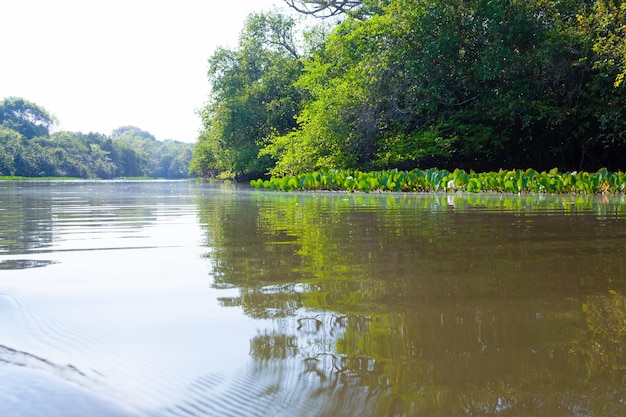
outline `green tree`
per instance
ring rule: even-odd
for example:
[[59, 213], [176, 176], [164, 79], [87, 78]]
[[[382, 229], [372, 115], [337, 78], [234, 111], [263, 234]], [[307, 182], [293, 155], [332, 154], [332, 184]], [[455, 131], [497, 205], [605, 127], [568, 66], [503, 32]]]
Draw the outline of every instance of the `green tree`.
[[114, 178], [116, 175], [116, 166], [109, 156], [110, 154], [97, 143], [90, 143], [88, 155], [90, 167], [96, 177], [106, 179]]
[[163, 177], [177, 179], [189, 177], [190, 162], [192, 157], [193, 147], [187, 144], [177, 143], [175, 148], [170, 152], [171, 158], [169, 164], [167, 167], [167, 172]]
[[622, 85], [626, 76], [626, 2], [612, 0], [597, 0], [587, 13], [579, 13], [577, 17], [582, 29], [586, 31], [593, 43], [593, 67], [600, 69], [602, 73], [610, 77], [614, 77], [614, 86], [618, 87]]
[[147, 139], [154, 141], [156, 140], [155, 136], [150, 133], [139, 128], [135, 126], [130, 125], [126, 125], [113, 130], [111, 135], [113, 138], [125, 135], [142, 138]]
[[119, 158], [119, 176], [137, 177], [148, 176], [157, 164], [156, 149], [158, 145], [153, 135], [135, 126], [124, 126], [113, 130], [111, 139], [120, 153]]
[[217, 139], [210, 137], [210, 129], [205, 129], [200, 135], [195, 145], [194, 145], [192, 158], [189, 167], [189, 174], [195, 174], [201, 177], [208, 178], [216, 176], [220, 166], [225, 166], [225, 164], [219, 162], [217, 158], [220, 153], [217, 147]]
[[[366, 85], [368, 78], [364, 77], [363, 72], [372, 67], [364, 51], [370, 48], [377, 49], [375, 38], [365, 43], [363, 37], [370, 34], [363, 31], [350, 32], [352, 36], [345, 36], [346, 32], [365, 24], [355, 20], [349, 19], [330, 35], [321, 49], [317, 50], [313, 58], [305, 61], [303, 75], [298, 79], [296, 86], [306, 91], [307, 99], [297, 118], [299, 128], [284, 135], [273, 135], [265, 145], [260, 154], [270, 154], [277, 162], [271, 173], [277, 175], [309, 170], [324, 166], [329, 168], [346, 167], [357, 167], [363, 160], [363, 153], [370, 150], [370, 127], [377, 122], [372, 114], [372, 106]], [[371, 21], [378, 21], [380, 17], [374, 16]]]
[[626, 147], [626, 87], [624, 80], [626, 73], [626, 3], [619, 1], [597, 0], [590, 3], [586, 8], [578, 10], [577, 17], [578, 25], [575, 29], [578, 36], [584, 39], [586, 55], [579, 60], [578, 65], [586, 67], [591, 75], [584, 82], [586, 88], [582, 89], [582, 100], [584, 104], [573, 109], [572, 114], [579, 129], [574, 132], [581, 151], [581, 160], [594, 160], [597, 166], [604, 165], [614, 169], [623, 169], [626, 163], [625, 153]]
[[50, 127], [55, 123], [55, 118], [44, 109], [36, 104], [19, 97], [7, 97], [0, 104], [0, 124], [18, 132], [27, 139], [39, 136], [48, 136]]
[[95, 133], [69, 132], [65, 131], [48, 133], [55, 119], [39, 106], [20, 98], [10, 97], [0, 103], [0, 175], [30, 176], [34, 177], [47, 176], [65, 176], [85, 178], [113, 178], [123, 176], [143, 176], [173, 178], [183, 178], [188, 176], [189, 166], [193, 145], [174, 141], [157, 141], [153, 135], [135, 126], [124, 126], [114, 130], [111, 136]]
[[134, 126], [123, 126], [113, 131], [112, 137], [102, 144], [102, 148], [110, 152], [110, 157], [117, 166], [117, 176], [173, 178], [187, 178], [193, 145], [172, 140], [158, 141], [152, 134]]
[[268, 156], [259, 156], [259, 151], [265, 139], [274, 134], [284, 134], [295, 127], [294, 117], [300, 110], [301, 94], [293, 84], [300, 74], [301, 66], [295, 36], [295, 21], [291, 18], [272, 13], [250, 15], [240, 36], [238, 49], [219, 48], [209, 59], [209, 76], [212, 86], [210, 103], [200, 112], [204, 125], [204, 131], [200, 136], [195, 148], [191, 167], [194, 172], [204, 175], [210, 172], [229, 172], [238, 177], [263, 175], [273, 163]]
[[89, 178], [96, 177], [86, 162], [85, 156], [88, 152], [88, 148], [84, 143], [82, 134], [67, 132], [55, 132], [49, 137], [37, 137], [28, 142], [28, 146], [37, 149], [37, 153], [41, 155], [46, 155], [47, 166], [41, 166], [41, 159], [38, 164], [41, 175], [52, 176], [64, 176], [84, 178]]
[[17, 175], [16, 158], [23, 152], [22, 137], [18, 132], [0, 125], [0, 175], [9, 176]]
[[170, 140], [157, 143], [159, 145], [156, 149], [156, 165], [150, 171], [150, 176], [163, 178], [178, 179], [188, 177], [189, 164], [192, 154], [192, 145]]
[[325, 167], [349, 168], [437, 166], [476, 169], [527, 166], [543, 169], [557, 166], [563, 169], [596, 169], [605, 164], [617, 168], [626, 163], [621, 157], [625, 142], [624, 110], [626, 103], [620, 77], [623, 71], [623, 7], [607, 1], [564, 0], [553, 2], [496, 2], [485, 0], [392, 0], [374, 14], [349, 17], [339, 24], [320, 50], [305, 64], [304, 73], [297, 83], [310, 96], [298, 118], [298, 129], [287, 134], [273, 136], [263, 150], [277, 161], [272, 172], [277, 175]]

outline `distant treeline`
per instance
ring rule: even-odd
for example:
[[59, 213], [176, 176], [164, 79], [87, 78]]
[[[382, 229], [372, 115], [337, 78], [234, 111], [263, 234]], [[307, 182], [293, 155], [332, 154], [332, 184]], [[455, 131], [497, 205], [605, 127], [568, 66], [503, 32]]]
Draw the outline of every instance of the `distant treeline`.
[[302, 12], [329, 5], [330, 14], [352, 9], [340, 18], [300, 32], [296, 19], [274, 13], [255, 13], [246, 20], [237, 48], [220, 48], [208, 59], [212, 98], [202, 112], [205, 127], [195, 148], [192, 169], [200, 175], [229, 174], [237, 177], [284, 176], [324, 169], [370, 170], [427, 168], [432, 167], [486, 171], [516, 168], [546, 170], [556, 167], [561, 171], [595, 171], [604, 166], [611, 171], [626, 170], [626, 5], [623, 1], [603, 0], [508, 1], [478, 0], [413, 0], [311, 1], [285, 0]]
[[21, 98], [11, 97], [0, 102], [0, 176], [97, 178], [108, 179], [119, 177], [148, 177], [178, 179], [188, 177], [189, 165], [194, 145], [170, 140], [158, 141], [153, 135], [134, 126], [125, 126], [114, 130], [110, 136], [99, 133], [86, 133], [61, 131], [52, 133], [48, 131], [55, 121], [42, 107]]

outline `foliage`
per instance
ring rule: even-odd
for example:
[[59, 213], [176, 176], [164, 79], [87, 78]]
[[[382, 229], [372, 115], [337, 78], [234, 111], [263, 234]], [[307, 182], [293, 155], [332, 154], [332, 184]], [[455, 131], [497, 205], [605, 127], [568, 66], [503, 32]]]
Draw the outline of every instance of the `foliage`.
[[264, 140], [274, 134], [285, 134], [295, 127], [294, 118], [300, 107], [300, 91], [293, 85], [300, 73], [299, 49], [295, 37], [295, 21], [287, 17], [271, 13], [250, 15], [241, 34], [237, 49], [218, 48], [209, 60], [209, 75], [212, 85], [212, 96], [208, 105], [200, 112], [205, 127], [197, 142], [191, 167], [194, 172], [202, 175], [223, 171], [233, 171], [237, 176], [262, 175], [272, 164], [271, 157], [258, 155]]
[[[264, 168], [270, 175], [278, 176], [323, 169], [407, 169], [436, 166], [448, 169], [458, 168], [483, 171], [529, 167], [544, 171], [556, 166], [561, 170], [593, 171], [605, 167], [611, 170], [626, 169], [626, 91], [623, 80], [626, 69], [625, 5], [611, 0], [504, 1], [472, 0], [371, 0], [355, 2], [291, 1], [289, 5], [306, 13], [342, 13], [343, 20], [334, 20], [334, 30], [317, 47], [305, 52], [282, 80], [281, 89], [272, 89], [272, 101], [292, 103], [291, 112], [278, 112], [271, 118], [260, 115], [268, 111], [257, 92], [266, 82], [266, 67], [252, 66], [282, 43], [272, 30], [259, 31], [266, 23], [249, 24], [238, 51], [219, 50], [211, 60], [214, 99], [204, 112], [208, 133], [200, 137], [213, 145], [199, 147], [197, 152], [210, 150], [214, 156], [205, 159], [215, 164], [210, 169], [200, 168], [195, 172], [228, 170], [240, 175]], [[288, 47], [283, 56], [295, 58]], [[258, 45], [254, 50], [246, 49], [246, 45]], [[250, 77], [251, 67], [259, 70]]]
[[126, 125], [113, 130], [111, 135], [112, 137], [129, 136], [141, 138], [150, 140], [155, 141], [156, 139], [152, 134], [141, 129], [135, 126], [130, 125]]
[[13, 130], [19, 133], [27, 139], [39, 136], [45, 136], [49, 134], [49, 129], [55, 122], [55, 118], [44, 109], [36, 104], [19, 97], [7, 97], [0, 104], [0, 125]]
[[614, 86], [618, 87], [623, 84], [626, 73], [626, 3], [620, 1], [606, 0], [597, 0], [592, 7], [590, 13], [579, 13], [577, 17], [582, 29], [586, 31], [593, 44], [592, 48], [593, 54], [592, 65], [603, 74], [614, 79]]
[[354, 170], [324, 169], [304, 174], [279, 177], [274, 177], [268, 180], [259, 179], [250, 181], [250, 185], [258, 189], [262, 187], [270, 190], [289, 191], [308, 190], [353, 191], [368, 192], [377, 191], [416, 192], [454, 192], [458, 191], [465, 192], [547, 193], [558, 194], [572, 193], [585, 194], [626, 193], [626, 172], [612, 172], [602, 169], [594, 173], [584, 172], [567, 172], [561, 173], [555, 168], [549, 171], [539, 172], [533, 169], [521, 170], [517, 169], [477, 173], [473, 171], [467, 172], [461, 169], [450, 171], [432, 168], [426, 170], [416, 169], [405, 171], [395, 169], [381, 171], [365, 172]]
[[[555, 144], [535, 149], [532, 142], [561, 142], [572, 136], [570, 130], [571, 122], [565, 116], [577, 94], [579, 86], [562, 81], [581, 78], [575, 74], [588, 70], [583, 66], [571, 66], [580, 58], [578, 40], [569, 31], [570, 22], [556, 20], [562, 5], [547, 7], [541, 3], [462, 1], [447, 2], [399, 0], [393, 2], [380, 14], [363, 21], [348, 19], [342, 23], [328, 40], [324, 51], [309, 62], [299, 83], [310, 92], [313, 100], [306, 104], [299, 118], [300, 131], [291, 134], [298, 144], [313, 140], [315, 145], [324, 149], [333, 148], [342, 168], [390, 167], [397, 162], [423, 166], [438, 160], [438, 165], [478, 168], [502, 160], [504, 145], [518, 154], [509, 156], [511, 161], [542, 166], [544, 158], [557, 156]], [[407, 140], [409, 147], [427, 148], [423, 151], [398, 155]], [[562, 153], [573, 153], [577, 143], [557, 149]], [[273, 169], [272, 174], [280, 174], [279, 169]]]
[[[133, 126], [126, 126], [115, 130], [111, 137], [101, 134], [60, 131], [48, 134], [46, 124], [35, 117], [30, 111], [40, 107], [22, 99], [8, 99], [4, 102], [23, 103], [29, 109], [22, 118], [23, 123], [19, 124], [13, 119], [8, 123], [0, 123], [0, 176], [41, 178], [46, 177], [97, 178], [136, 177], [186, 178], [189, 174], [189, 163], [192, 155], [192, 145], [171, 141], [157, 141], [151, 134]], [[28, 137], [22, 131], [29, 135], [37, 133], [42, 135]], [[18, 130], [7, 126], [15, 126]]]
[[193, 145], [170, 140], [158, 141], [151, 134], [133, 126], [126, 126], [115, 131], [111, 139], [110, 153], [115, 156], [117, 167], [116, 176], [135, 177], [169, 178], [176, 179], [188, 177], [189, 166], [192, 155]]
[[23, 152], [22, 137], [18, 132], [0, 125], [0, 175], [7, 175], [11, 176], [16, 174], [18, 167], [16, 167], [16, 160], [21, 153]]

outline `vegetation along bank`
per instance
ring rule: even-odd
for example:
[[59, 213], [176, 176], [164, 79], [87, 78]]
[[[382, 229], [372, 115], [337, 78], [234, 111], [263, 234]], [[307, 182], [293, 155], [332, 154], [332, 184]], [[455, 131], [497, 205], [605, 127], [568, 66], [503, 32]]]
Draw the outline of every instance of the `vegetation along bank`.
[[158, 141], [153, 135], [134, 126], [123, 126], [114, 130], [110, 135], [92, 132], [87, 133], [63, 131], [50, 132], [57, 120], [41, 106], [19, 97], [8, 97], [0, 101], [0, 179], [53, 178], [58, 179], [62, 177], [107, 179], [123, 177], [145, 177], [176, 179], [188, 177], [189, 162], [192, 156], [193, 145], [172, 140]]
[[[587, 187], [585, 177], [605, 174], [580, 174], [605, 168], [612, 172], [626, 171], [626, 2], [609, 0], [501, 1], [477, 0], [403, 0], [313, 1], [285, 0], [299, 11], [316, 10], [327, 4], [334, 19], [319, 19], [305, 27], [291, 15], [256, 13], [247, 18], [237, 46], [218, 49], [209, 59], [210, 99], [201, 112], [204, 128], [195, 147], [191, 168], [199, 176], [231, 176], [240, 181], [272, 176], [281, 177], [295, 185], [290, 176], [307, 172], [346, 172], [346, 188], [446, 189], [451, 188], [545, 191], [556, 189], [596, 192], [593, 182]], [[379, 173], [398, 168], [397, 176], [421, 177], [414, 168], [436, 167], [456, 172], [457, 178], [432, 183], [391, 181], [395, 186], [375, 183], [391, 176]], [[513, 170], [520, 167], [538, 170], [524, 175]], [[358, 171], [374, 172], [364, 181]], [[563, 174], [549, 174], [554, 166]], [[471, 170], [494, 174], [470, 174]]]
[[432, 168], [427, 170], [416, 169], [409, 171], [390, 170], [367, 172], [355, 170], [321, 170], [309, 173], [282, 177], [274, 177], [268, 180], [259, 179], [250, 181], [250, 185], [258, 189], [262, 188], [270, 190], [287, 191], [310, 190], [353, 191], [368, 192], [376, 191], [419, 192], [453, 192], [457, 191], [472, 192], [481, 192], [485, 191], [519, 193], [551, 193], [555, 194], [570, 193], [585, 194], [626, 193], [626, 172], [610, 172], [604, 168], [593, 173], [585, 172], [560, 172], [555, 168], [549, 171], [539, 172], [533, 169], [523, 170], [501, 170], [497, 172], [478, 173], [457, 169], [452, 172]]

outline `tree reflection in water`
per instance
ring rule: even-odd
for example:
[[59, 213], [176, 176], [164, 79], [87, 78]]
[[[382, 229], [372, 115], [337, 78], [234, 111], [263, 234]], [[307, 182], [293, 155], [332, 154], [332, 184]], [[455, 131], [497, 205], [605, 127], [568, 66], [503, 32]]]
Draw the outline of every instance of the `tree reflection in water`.
[[[213, 263], [216, 288], [238, 288], [239, 296], [221, 299], [222, 306], [242, 308], [251, 318], [270, 319], [274, 325], [252, 339], [250, 354], [255, 360], [253, 374], [274, 381], [271, 398], [292, 403], [292, 410], [315, 410], [305, 415], [422, 416], [601, 416], [626, 414], [626, 395], [623, 327], [617, 326], [624, 314], [623, 297], [606, 291], [623, 289], [626, 269], [626, 243], [622, 233], [623, 201], [604, 207], [592, 199], [568, 201], [547, 197], [499, 196], [356, 196], [316, 194], [272, 195], [252, 192], [243, 196], [227, 195], [202, 207], [202, 222], [207, 230], [208, 259]], [[287, 415], [276, 405], [275, 415]], [[609, 310], [612, 324], [604, 325]]]

